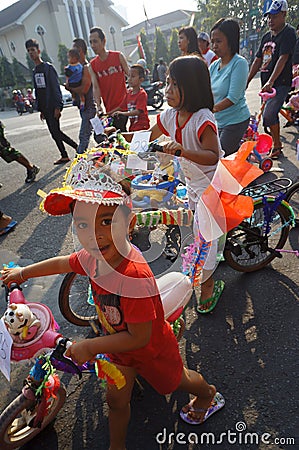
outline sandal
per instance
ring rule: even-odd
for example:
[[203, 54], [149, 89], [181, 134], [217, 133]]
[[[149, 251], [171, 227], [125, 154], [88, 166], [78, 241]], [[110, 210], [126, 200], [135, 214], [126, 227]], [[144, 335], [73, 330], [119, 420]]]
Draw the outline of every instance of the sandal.
[[[212, 311], [216, 306], [225, 286], [225, 282], [222, 280], [216, 280], [214, 284], [213, 293], [211, 297], [203, 301], [199, 299], [197, 307], [197, 312], [201, 314], [206, 314]], [[211, 303], [210, 307], [206, 309], [201, 309], [200, 307], [207, 304], [207, 303]]]
[[271, 149], [269, 157], [273, 159], [278, 159], [278, 157], [283, 155], [282, 148], [283, 147], [279, 147]]
[[[210, 417], [215, 413], [224, 407], [225, 403], [224, 397], [223, 397], [221, 393], [217, 392], [214, 397], [209, 408], [193, 408], [193, 401], [191, 401], [188, 405], [189, 410], [185, 413], [182, 409], [180, 412], [180, 416], [182, 420], [191, 425], [199, 425], [203, 423]], [[189, 418], [188, 414], [190, 413], [188, 412], [200, 413], [205, 412], [205, 414], [202, 420], [194, 419]]]
[[13, 219], [5, 228], [1, 228], [0, 231], [0, 236], [1, 236], [13, 230], [16, 225], [17, 225], [17, 221], [13, 221]]

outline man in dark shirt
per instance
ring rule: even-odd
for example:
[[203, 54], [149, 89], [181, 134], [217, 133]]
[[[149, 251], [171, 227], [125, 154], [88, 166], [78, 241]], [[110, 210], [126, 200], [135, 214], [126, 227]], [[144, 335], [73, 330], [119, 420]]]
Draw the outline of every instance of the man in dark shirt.
[[66, 143], [76, 150], [78, 146], [72, 139], [61, 131], [59, 121], [63, 107], [62, 97], [57, 73], [53, 65], [47, 62], [43, 62], [40, 56], [39, 42], [33, 38], [26, 41], [25, 46], [30, 58], [35, 63], [35, 68], [33, 71], [33, 78], [38, 111], [40, 111], [40, 116], [41, 120], [46, 120], [47, 125], [52, 137], [56, 144], [62, 157], [53, 163], [56, 164], [63, 164], [70, 161], [64, 145], [64, 141]]
[[262, 92], [271, 92], [274, 87], [276, 90], [276, 95], [268, 100], [263, 112], [263, 123], [265, 127], [269, 127], [273, 140], [273, 144], [271, 157], [276, 158], [282, 155], [282, 144], [280, 138], [279, 112], [284, 102], [291, 87], [292, 81], [292, 55], [295, 47], [296, 35], [294, 28], [286, 23], [286, 17], [288, 6], [286, 0], [274, 0], [264, 15], [267, 17], [268, 24], [270, 31], [263, 36], [262, 40], [249, 72], [247, 86], [257, 72], [261, 71]]

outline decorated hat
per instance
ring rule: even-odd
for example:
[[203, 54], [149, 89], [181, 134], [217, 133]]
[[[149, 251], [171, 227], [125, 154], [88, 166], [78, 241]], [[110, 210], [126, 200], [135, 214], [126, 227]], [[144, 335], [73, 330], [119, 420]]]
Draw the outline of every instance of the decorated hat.
[[288, 5], [286, 0], [274, 0], [271, 4], [269, 8], [264, 14], [264, 16], [267, 16], [269, 14], [274, 15], [284, 11], [288, 11]]
[[130, 196], [126, 194], [121, 185], [116, 181], [107, 167], [99, 163], [100, 153], [93, 150], [77, 156], [72, 163], [65, 176], [64, 182], [61, 188], [51, 190], [45, 197], [40, 208], [52, 215], [64, 215], [72, 212], [70, 207], [74, 200], [94, 204], [102, 204], [107, 206], [118, 205], [125, 205], [131, 208], [131, 201]]

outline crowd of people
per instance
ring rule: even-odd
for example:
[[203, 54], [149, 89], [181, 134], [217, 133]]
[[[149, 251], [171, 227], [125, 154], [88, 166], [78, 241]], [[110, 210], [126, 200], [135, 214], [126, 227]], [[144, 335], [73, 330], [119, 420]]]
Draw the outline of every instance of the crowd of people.
[[[90, 120], [97, 113], [105, 113], [113, 117], [114, 127], [123, 131], [126, 139], [130, 142], [135, 131], [149, 130], [153, 141], [164, 135], [170, 138], [164, 146], [164, 153], [178, 155], [186, 181], [190, 209], [194, 211], [194, 237], [200, 236], [201, 218], [197, 208], [199, 200], [212, 179], [220, 159], [237, 151], [242, 137], [248, 126], [250, 115], [245, 96], [246, 87], [261, 68], [262, 91], [276, 90], [276, 96], [268, 101], [263, 114], [264, 125], [270, 128], [273, 140], [272, 157], [279, 157], [282, 153], [278, 113], [291, 88], [293, 57], [298, 54], [295, 29], [286, 22], [287, 0], [274, 0], [265, 13], [270, 31], [264, 35], [251, 68], [239, 53], [240, 41], [240, 29], [237, 21], [231, 18], [219, 19], [208, 33], [202, 30], [198, 35], [193, 27], [180, 28], [178, 35], [178, 45], [182, 55], [167, 64], [162, 59], [155, 65], [153, 78], [166, 83], [165, 94], [168, 107], [158, 115], [156, 123], [150, 128], [147, 110], [147, 95], [142, 85], [146, 77], [146, 70], [141, 63], [129, 66], [122, 52], [107, 50], [104, 31], [97, 27], [91, 28], [89, 42], [96, 56], [87, 64], [87, 45], [83, 39], [76, 38], [70, 51], [66, 86], [71, 92], [80, 112], [81, 122], [78, 144], [60, 130], [60, 119], [63, 106], [57, 74], [54, 66], [41, 60], [39, 44], [35, 39], [28, 39], [25, 44], [29, 56], [35, 65], [33, 76], [37, 108], [60, 152], [60, 157], [54, 165], [70, 162], [64, 143], [69, 144], [79, 155], [87, 149], [92, 131]], [[118, 180], [108, 168], [98, 168], [95, 159], [89, 158], [80, 179], [74, 177], [73, 185], [49, 193], [44, 201], [44, 209], [51, 215], [71, 214], [82, 249], [68, 256], [58, 257], [32, 264], [23, 268], [4, 269], [1, 276], [4, 283], [15, 281], [21, 283], [30, 278], [75, 271], [90, 278], [93, 296], [99, 313], [99, 319], [107, 333], [103, 336], [74, 343], [66, 354], [79, 364], [92, 359], [99, 353], [107, 353], [126, 378], [126, 386], [121, 389], [110, 387], [107, 394], [109, 409], [110, 450], [125, 449], [126, 434], [130, 416], [130, 400], [136, 375], [141, 374], [160, 394], [167, 394], [179, 389], [194, 395], [193, 399], [181, 409], [180, 416], [188, 424], [199, 425], [224, 406], [224, 397], [197, 372], [184, 367], [174, 335], [164, 316], [160, 298], [152, 272], [140, 253], [130, 244], [129, 234], [135, 223], [128, 183]], [[210, 250], [203, 268], [203, 278], [197, 312], [206, 314], [216, 307], [224, 288], [224, 281], [212, 278], [216, 266], [217, 240], [211, 242]], [[34, 181], [39, 169], [11, 147], [3, 134], [1, 156], [8, 162], [15, 160], [27, 167], [26, 183]], [[0, 235], [17, 225], [10, 216], [0, 211]], [[138, 280], [137, 289], [132, 289], [132, 282]], [[270, 57], [265, 51], [270, 46], [272, 50]], [[131, 124], [126, 134], [128, 118]]]

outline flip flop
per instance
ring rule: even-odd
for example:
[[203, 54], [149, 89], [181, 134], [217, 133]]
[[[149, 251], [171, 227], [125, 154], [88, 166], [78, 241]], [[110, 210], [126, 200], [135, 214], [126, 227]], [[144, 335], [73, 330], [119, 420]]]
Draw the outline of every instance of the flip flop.
[[[213, 293], [211, 297], [203, 301], [199, 299], [197, 308], [197, 312], [201, 314], [206, 314], [212, 311], [216, 306], [225, 286], [225, 282], [221, 280], [216, 280], [214, 284]], [[212, 303], [208, 309], [200, 309], [200, 306], [208, 303]]]
[[[187, 412], [184, 412], [182, 409], [180, 412], [180, 416], [182, 420], [191, 425], [199, 425], [203, 423], [210, 417], [215, 413], [224, 407], [225, 403], [224, 397], [223, 397], [221, 393], [217, 392], [214, 397], [209, 408], [199, 408], [197, 409], [192, 407], [192, 401], [190, 402], [188, 406], [189, 408]], [[188, 413], [191, 411], [196, 413], [197, 411], [198, 413], [207, 411], [206, 412], [204, 418], [201, 420], [192, 419], [188, 417]]]
[[17, 224], [17, 221], [13, 221], [13, 219], [5, 228], [1, 228], [0, 231], [0, 236], [4, 235], [9, 232], [12, 231]]

